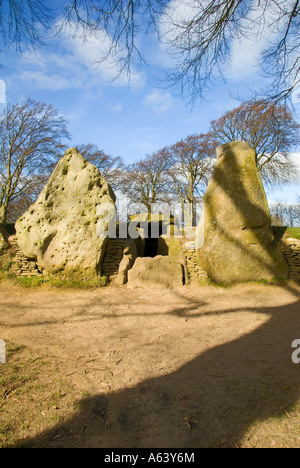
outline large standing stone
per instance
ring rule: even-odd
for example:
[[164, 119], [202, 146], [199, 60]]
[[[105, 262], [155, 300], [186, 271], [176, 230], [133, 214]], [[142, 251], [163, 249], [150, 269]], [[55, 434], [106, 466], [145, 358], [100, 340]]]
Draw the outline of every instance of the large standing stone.
[[231, 282], [236, 281], [277, 278], [286, 278], [288, 274], [288, 267], [281, 252], [277, 249], [271, 229], [271, 222], [268, 204], [260, 176], [256, 166], [254, 149], [244, 142], [235, 141], [228, 144], [221, 145], [217, 150], [217, 160], [204, 197], [204, 207], [197, 233], [197, 239], [198, 255], [200, 263], [212, 279], [218, 282]]
[[16, 229], [19, 246], [27, 257], [35, 259], [39, 267], [52, 275], [65, 279], [84, 280], [95, 278], [99, 273], [107, 239], [97, 237], [97, 225], [101, 218], [97, 210], [102, 203], [109, 203], [114, 205], [115, 199], [113, 191], [95, 166], [85, 161], [75, 148], [71, 148], [59, 162], [39, 198], [19, 220], [16, 224]]

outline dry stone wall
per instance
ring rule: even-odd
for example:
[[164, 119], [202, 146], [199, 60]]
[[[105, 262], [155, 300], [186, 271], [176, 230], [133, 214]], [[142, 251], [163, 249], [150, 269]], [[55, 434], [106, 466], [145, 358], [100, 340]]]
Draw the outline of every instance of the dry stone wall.
[[106, 249], [106, 252], [102, 264], [102, 275], [107, 276], [112, 279], [118, 275], [119, 267], [123, 257], [123, 253], [126, 240], [116, 239], [109, 239]]
[[207, 280], [208, 276], [204, 269], [201, 267], [197, 260], [197, 255], [196, 246], [194, 245], [187, 248], [186, 247], [184, 251], [183, 252], [186, 259], [186, 265], [187, 269], [188, 279], [192, 281], [195, 280]]
[[289, 277], [287, 278], [300, 281], [300, 240], [290, 238], [282, 241], [280, 247], [283, 254], [288, 264], [289, 268]]
[[16, 236], [12, 236], [8, 238], [9, 245], [14, 249], [15, 253], [12, 265], [9, 272], [17, 276], [26, 277], [30, 277], [41, 276], [41, 272], [39, 270], [37, 265], [34, 261], [27, 258], [23, 253], [18, 244]]
[[[124, 255], [124, 251], [127, 241], [126, 239], [110, 239], [107, 246], [105, 256], [102, 265], [102, 274], [107, 276], [111, 279], [117, 278], [120, 264]], [[9, 236], [8, 241], [10, 246], [15, 252], [12, 265], [9, 272], [15, 275], [23, 277], [30, 277], [41, 276], [38, 266], [33, 260], [27, 258], [21, 250], [18, 244], [16, 236]], [[289, 279], [300, 281], [300, 240], [290, 238], [281, 241], [280, 248], [289, 266]], [[187, 274], [190, 281], [208, 279], [208, 275], [199, 264], [197, 260], [197, 252], [195, 243], [185, 244], [183, 252], [186, 260]]]
[[[290, 238], [282, 241], [280, 247], [280, 249], [287, 263], [289, 268], [289, 272], [288, 279], [300, 281], [300, 240]], [[186, 258], [188, 275], [190, 280], [197, 279], [206, 279], [209, 277], [199, 264], [197, 260], [197, 252], [194, 246], [190, 246], [190, 248], [184, 250], [184, 254]]]

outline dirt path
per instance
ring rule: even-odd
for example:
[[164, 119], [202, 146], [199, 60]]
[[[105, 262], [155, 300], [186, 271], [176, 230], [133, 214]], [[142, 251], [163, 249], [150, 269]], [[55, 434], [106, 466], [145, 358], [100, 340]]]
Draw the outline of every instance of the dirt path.
[[92, 291], [41, 289], [27, 290], [3, 282], [0, 286], [0, 338], [6, 341], [9, 350], [7, 364], [0, 365], [0, 446], [18, 446], [22, 443], [37, 447], [153, 447], [182, 448], [195, 447], [300, 446], [300, 366], [292, 363], [292, 341], [300, 338], [300, 286], [292, 282], [284, 286], [249, 284], [227, 288], [186, 286], [176, 290], [150, 290], [109, 287]]

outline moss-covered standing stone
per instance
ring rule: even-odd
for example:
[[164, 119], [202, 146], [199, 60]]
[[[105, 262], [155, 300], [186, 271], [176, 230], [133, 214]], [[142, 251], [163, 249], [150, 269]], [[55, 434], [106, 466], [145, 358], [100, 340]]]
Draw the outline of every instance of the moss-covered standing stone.
[[78, 281], [83, 280], [89, 280], [99, 275], [107, 239], [97, 237], [97, 226], [101, 217], [98, 213], [98, 207], [103, 203], [115, 204], [115, 196], [109, 185], [101, 175], [98, 169], [83, 158], [75, 148], [70, 148], [59, 162], [38, 199], [16, 223], [16, 231], [19, 246], [27, 257], [35, 260], [40, 268], [51, 275], [59, 278]]
[[269, 209], [263, 185], [256, 164], [255, 150], [246, 143], [241, 141], [235, 141], [230, 143], [222, 145], [217, 148], [217, 160], [204, 197], [204, 207], [202, 215], [197, 231], [197, 245], [199, 262], [213, 280], [219, 282], [227, 282], [276, 278], [286, 278], [288, 274], [288, 267], [281, 252], [277, 249], [271, 229], [271, 221]]

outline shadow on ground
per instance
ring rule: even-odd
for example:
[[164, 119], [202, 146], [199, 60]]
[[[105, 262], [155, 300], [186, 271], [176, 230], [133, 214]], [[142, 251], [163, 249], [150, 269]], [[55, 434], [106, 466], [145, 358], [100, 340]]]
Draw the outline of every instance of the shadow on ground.
[[[153, 448], [238, 447], [245, 433], [256, 421], [281, 416], [293, 406], [299, 397], [300, 381], [300, 365], [293, 364], [291, 357], [293, 351], [291, 344], [296, 339], [300, 339], [300, 304], [299, 293], [294, 291], [295, 302], [284, 306], [274, 307], [247, 308], [247, 311], [269, 315], [269, 320], [253, 332], [205, 352], [176, 371], [164, 376], [143, 381], [135, 387], [112, 393], [103, 394], [82, 400], [76, 413], [67, 420], [48, 431], [26, 441], [27, 445], [36, 447]], [[179, 315], [189, 314], [190, 309], [187, 304], [186, 310], [181, 310]], [[218, 311], [212, 311], [211, 315], [217, 315]]]

